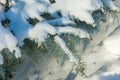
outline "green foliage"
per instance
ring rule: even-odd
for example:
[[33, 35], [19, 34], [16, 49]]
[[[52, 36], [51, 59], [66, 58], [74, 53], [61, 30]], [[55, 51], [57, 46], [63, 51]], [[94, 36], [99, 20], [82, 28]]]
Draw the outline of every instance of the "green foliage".
[[15, 71], [17, 66], [18, 66], [24, 61], [23, 58], [17, 59], [15, 58], [14, 53], [9, 52], [9, 50], [8, 49], [4, 49], [2, 52], [2, 54], [4, 58], [4, 63], [1, 67], [0, 65], [0, 80], [12, 80], [14, 71]]
[[55, 0], [49, 0], [51, 4], [56, 2], [55, 1]]

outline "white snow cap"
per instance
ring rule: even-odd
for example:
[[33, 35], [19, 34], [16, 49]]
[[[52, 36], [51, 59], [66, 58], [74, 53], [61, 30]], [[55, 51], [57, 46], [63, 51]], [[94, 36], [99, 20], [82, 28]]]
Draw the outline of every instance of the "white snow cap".
[[48, 36], [48, 34], [55, 35], [56, 33], [56, 29], [51, 25], [46, 22], [41, 22], [37, 24], [36, 23], [35, 27], [34, 27], [30, 29], [28, 35], [29, 33], [29, 37], [31, 40], [35, 40], [35, 42], [39, 43], [37, 44], [42, 44], [40, 43], [45, 42], [45, 40]]
[[67, 13], [68, 13], [69, 16], [69, 14], [74, 16], [74, 17], [78, 18], [82, 21], [84, 21], [89, 24], [93, 24], [92, 25], [94, 24], [94, 18], [93, 20], [92, 16], [90, 12], [92, 12], [101, 8], [103, 5], [101, 1], [102, 0], [56, 0], [56, 3], [52, 5], [48, 8], [48, 11], [52, 13], [53, 12], [60, 10], [64, 13], [62, 14]]
[[6, 0], [0, 0], [0, 3], [5, 4], [6, 2]]
[[47, 10], [47, 5], [45, 3], [41, 3], [37, 0], [19, 0], [25, 3], [23, 10], [23, 15], [26, 17], [27, 16], [31, 18], [37, 18], [38, 20], [42, 20], [42, 17], [40, 15], [41, 13]]
[[62, 34], [67, 33], [72, 34], [79, 37], [80, 38], [86, 38], [90, 39], [90, 37], [89, 33], [84, 30], [83, 30], [79, 28], [75, 28], [71, 26], [67, 26], [65, 27], [58, 27], [58, 34], [60, 34], [64, 33]]
[[115, 28], [115, 31], [111, 33], [109, 37], [104, 41], [104, 47], [109, 51], [114, 54], [119, 55], [120, 55], [120, 36], [119, 38], [120, 34], [120, 26], [118, 26], [116, 30]]
[[[66, 1], [62, 0], [56, 0], [56, 2], [62, 10], [63, 9], [64, 9], [72, 11], [73, 10], [79, 10], [83, 9], [84, 10], [88, 10], [89, 12], [89, 10], [93, 11], [98, 9], [104, 5], [102, 4], [101, 0], [64, 0]], [[66, 5], [61, 5], [64, 4]], [[72, 6], [71, 7], [71, 5], [72, 5]], [[74, 7], [73, 8], [73, 6], [74, 6]]]
[[[47, 6], [42, 3], [41, 3], [36, 0], [20, 0], [11, 8], [10, 9], [6, 14], [6, 15], [11, 21], [16, 20], [17, 16], [19, 16], [19, 14], [22, 15], [23, 18], [25, 19], [34, 18], [32, 19], [37, 18], [38, 20], [42, 20], [44, 19], [40, 16], [42, 12], [46, 11], [47, 10]], [[12, 16], [9, 16], [10, 15]]]

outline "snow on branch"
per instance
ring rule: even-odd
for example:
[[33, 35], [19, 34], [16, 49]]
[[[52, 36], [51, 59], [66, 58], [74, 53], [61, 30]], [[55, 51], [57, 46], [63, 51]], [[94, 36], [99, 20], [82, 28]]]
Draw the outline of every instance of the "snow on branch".
[[70, 62], [75, 62], [73, 63], [78, 64], [78, 60], [73, 54], [67, 47], [65, 43], [62, 38], [58, 37], [60, 36], [56, 36], [55, 35], [54, 40], [62, 49], [69, 58], [70, 60]]
[[[101, 9], [101, 8], [103, 5], [101, 1], [102, 0], [70, 0], [72, 1], [67, 0], [63, 1], [65, 0], [56, 0], [56, 3], [53, 4], [49, 6], [48, 10], [51, 14], [52, 13], [56, 11], [60, 11], [59, 10], [61, 11], [63, 15], [61, 16], [66, 17], [66, 12], [68, 16], [69, 15], [72, 15], [76, 18], [81, 19], [79, 20], [84, 21], [88, 24], [94, 25], [94, 19], [92, 17], [91, 12], [95, 11], [96, 10]], [[72, 7], [71, 5], [72, 3]], [[66, 5], [63, 5], [64, 4]]]
[[60, 27], [56, 28], [58, 29], [58, 34], [64, 34], [65, 33], [72, 34], [79, 37], [80, 38], [86, 38], [90, 39], [91, 38], [90, 34], [86, 31], [79, 28], [77, 28], [69, 26], [64, 26], [66, 27]]
[[[20, 47], [17, 47], [18, 42], [15, 36], [13, 36], [13, 34], [2, 26], [0, 22], [0, 53], [3, 49], [8, 48], [11, 52], [12, 54], [15, 50], [15, 57], [17, 58], [21, 57], [21, 52], [19, 48]], [[2, 57], [0, 58], [2, 59]], [[1, 60], [1, 61], [2, 61], [3, 60]]]
[[57, 34], [56, 33], [56, 31], [55, 27], [54, 27], [51, 25], [45, 22], [39, 22], [41, 23], [37, 23], [34, 27], [29, 30], [28, 35], [29, 33], [29, 38], [32, 40], [36, 40], [34, 41], [38, 43], [38, 45], [39, 45], [44, 42], [45, 42], [45, 39], [50, 35], [48, 34], [53, 35]]

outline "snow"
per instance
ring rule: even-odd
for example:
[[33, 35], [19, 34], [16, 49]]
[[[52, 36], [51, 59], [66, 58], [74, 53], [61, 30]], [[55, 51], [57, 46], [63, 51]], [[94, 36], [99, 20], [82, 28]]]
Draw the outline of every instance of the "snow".
[[[24, 19], [34, 18], [32, 19], [36, 18], [41, 21], [42, 20], [44, 19], [40, 16], [42, 12], [45, 12], [47, 8], [47, 5], [44, 4], [39, 2], [36, 0], [28, 0], [30, 1], [26, 0], [20, 0], [15, 4], [14, 5], [9, 11], [8, 11], [6, 15], [10, 15], [11, 13], [11, 16], [6, 16], [9, 17], [10, 20], [16, 20], [12, 18], [18, 18], [17, 17], [17, 16], [22, 15]], [[16, 15], [16, 17], [14, 16]], [[33, 4], [35, 5], [32, 5]]]
[[[25, 5], [24, 6], [23, 12], [25, 16], [27, 16], [34, 19], [35, 18], [36, 18], [41, 21], [42, 19], [42, 17], [40, 17], [41, 13], [45, 11], [46, 11], [47, 7], [46, 5], [42, 4], [36, 0], [28, 0], [30, 1], [26, 0], [21, 0], [19, 1], [23, 1]], [[34, 5], [33, 6], [33, 4], [34, 4]], [[31, 7], [31, 5], [32, 5], [32, 6]], [[28, 18], [27, 17], [27, 19], [28, 19]]]
[[62, 38], [58, 37], [60, 36], [56, 36], [55, 35], [54, 40], [63, 50], [68, 57], [69, 57], [70, 61], [71, 62], [75, 63], [77, 66], [79, 64], [78, 61], [77, 57], [76, 59], [72, 52], [68, 49], [65, 43]]
[[55, 28], [51, 25], [43, 21], [43, 22], [38, 23], [33, 27], [35, 28], [31, 28], [28, 33], [29, 34], [29, 38], [32, 40], [36, 40], [34, 41], [37, 42], [40, 46], [44, 41], [45, 43], [45, 39], [50, 35], [48, 34], [53, 35], [55, 35], [57, 33]]
[[0, 4], [1, 3], [5, 4], [6, 2], [6, 0], [0, 0]]
[[[93, 42], [90, 43], [92, 44], [85, 47], [85, 51], [81, 53], [84, 53], [82, 57], [84, 62], [85, 62], [87, 66], [86, 75], [87, 77], [86, 78], [82, 78], [78, 76], [77, 75], [76, 80], [82, 79], [83, 80], [119, 80], [120, 76], [119, 65], [120, 58], [119, 53], [118, 53], [120, 49], [119, 48], [119, 34], [120, 30], [118, 24], [119, 26], [120, 21], [119, 21], [113, 17], [115, 16], [113, 15], [112, 14], [113, 18], [108, 18], [108, 21], [107, 21], [99, 26], [102, 28], [99, 28], [99, 32], [95, 32], [94, 36], [93, 34], [94, 39], [93, 37]], [[120, 18], [117, 15], [118, 19]], [[94, 42], [95, 39], [95, 44]], [[97, 42], [99, 41], [100, 43]]]
[[[0, 21], [5, 19], [6, 18], [10, 20], [10, 22], [9, 29], [4, 28], [0, 22], [0, 65], [4, 63], [2, 54], [1, 56], [1, 52], [4, 48], [8, 48], [11, 52], [15, 52], [15, 57], [17, 58], [21, 57], [21, 51], [19, 47], [24, 45], [24, 41], [25, 39], [29, 39], [34, 41], [39, 44], [37, 45], [40, 46], [51, 34], [54, 38], [54, 40], [61, 48], [69, 58], [71, 63], [72, 62], [79, 65], [78, 60], [75, 56], [74, 56], [72, 51], [67, 47], [65, 41], [58, 35], [65, 34], [72, 34], [79, 37], [80, 38], [86, 38], [91, 39], [91, 38], [90, 34], [86, 31], [79, 28], [75, 28], [74, 26], [65, 26], [71, 24], [76, 24], [68, 17], [72, 16], [86, 22], [88, 24], [94, 25], [96, 23], [95, 22], [91, 14], [96, 10], [100, 9], [104, 6], [108, 7], [109, 8], [114, 11], [120, 11], [118, 7], [116, 5], [115, 6], [111, 0], [56, 0], [56, 3], [52, 4], [50, 4], [48, 0], [12, 0], [13, 2], [11, 7], [10, 10], [5, 13], [5, 15], [1, 10], [0, 15]], [[111, 17], [105, 22], [100, 22], [99, 26], [98, 27], [98, 32], [93, 33], [93, 41], [89, 42], [85, 40], [81, 40], [80, 43], [78, 52], [82, 57], [83, 62], [87, 65], [87, 69], [85, 70], [86, 74], [86, 78], [84, 78], [78, 75], [75, 80], [110, 80], [110, 75], [111, 76], [115, 77], [115, 78], [111, 78], [112, 80], [116, 80], [116, 77], [120, 77], [120, 68], [119, 70], [120, 64], [120, 59], [119, 61], [120, 55], [120, 45], [119, 47], [120, 41], [120, 37], [119, 39], [120, 33], [120, 26], [118, 26], [120, 22], [118, 21], [114, 21], [114, 19], [119, 20], [119, 18], [117, 17], [113, 18], [114, 15], [109, 15], [106, 17]], [[62, 71], [63, 66], [62, 68], [56, 64], [55, 64], [53, 69], [49, 66], [53, 65], [55, 62], [53, 63], [51, 59], [46, 59], [50, 61], [52, 62], [48, 64], [46, 60], [45, 59], [46, 62], [42, 64], [45, 65], [43, 64], [51, 65], [46, 67], [50, 68], [45, 70], [48, 70], [55, 71], [59, 74], [57, 74], [54, 72], [52, 76], [57, 75], [59, 76], [52, 77], [49, 79], [53, 80], [57, 79], [61, 77], [60, 75], [65, 71], [66, 74], [71, 70], [72, 65], [70, 65], [66, 64], [66, 65]], [[46, 20], [42, 17], [41, 16], [42, 13], [49, 11], [55, 19], [50, 20]], [[49, 76], [45, 74], [46, 71], [39, 75], [35, 74], [34, 76], [30, 76], [30, 79], [34, 80], [33, 79], [40, 76], [42, 77], [46, 76], [46, 77], [42, 79], [47, 80], [48, 80], [50, 76], [49, 74]], [[36, 18], [40, 21], [34, 26], [32, 25], [27, 22], [27, 18], [28, 20], [29, 18], [33, 18], [34, 19]], [[62, 14], [62, 17], [58, 16], [55, 12], [60, 10]], [[1, 0], [0, 2], [5, 3], [5, 0]], [[61, 75], [65, 77], [64, 78], [67, 76], [65, 75]], [[27, 64], [27, 68], [28, 66], [30, 64]], [[57, 65], [57, 70], [56, 68]], [[40, 75], [45, 75], [43, 76]]]
[[[18, 44], [19, 46], [23, 46], [24, 42], [22, 42], [26, 39], [31, 38], [29, 39], [34, 40], [33, 36], [31, 36], [32, 33], [30, 35], [29, 31], [30, 32], [32, 31], [30, 31], [33, 26], [28, 23], [26, 19], [28, 19], [28, 17], [32, 18], [36, 18], [40, 20], [43, 19], [38, 15], [40, 15], [40, 11], [42, 12], [46, 10], [46, 7], [42, 4], [32, 0], [29, 1], [25, 0], [21, 0], [19, 1], [5, 14], [7, 18], [11, 21], [9, 29], [11, 30], [9, 31], [12, 31], [18, 40]], [[39, 41], [39, 42], [43, 41], [41, 42], [44, 42], [47, 35], [47, 32], [46, 34], [45, 29], [48, 33], [53, 34], [55, 33], [53, 33], [48, 30], [47, 31], [47, 26], [46, 24], [42, 25], [42, 23], [40, 24], [41, 28], [39, 28], [40, 31], [37, 30], [38, 26], [37, 28], [36, 26], [34, 30], [38, 31], [40, 33], [36, 34], [38, 36], [36, 37], [40, 39], [39, 40], [41, 39], [41, 41]], [[36, 5], [32, 6], [30, 5], [34, 4]], [[43, 30], [42, 26], [44, 26], [45, 26]], [[49, 28], [48, 26], [48, 29], [52, 29], [54, 28]], [[34, 31], [31, 32], [36, 33], [35, 31]], [[42, 36], [39, 37], [38, 34]]]
[[0, 20], [4, 20], [5, 18], [5, 17], [2, 11], [0, 11]]
[[120, 67], [119, 69], [120, 65], [120, 59], [117, 59], [119, 60], [115, 60], [117, 61], [113, 63], [107, 70], [107, 72], [104, 72], [103, 74], [104, 76], [113, 75], [117, 75], [115, 74], [120, 75]]
[[[85, 78], [84, 80], [119, 80], [120, 79], [120, 69], [119, 69], [120, 65], [119, 64], [120, 64], [120, 60], [119, 59], [117, 60], [114, 63], [104, 66], [104, 69], [106, 67], [106, 69], [103, 71], [102, 72], [99, 72], [92, 76], [92, 77]], [[77, 79], [75, 80], [79, 80], [80, 78]], [[81, 78], [82, 79], [82, 78]]]
[[[80, 2], [79, 0], [75, 0], [75, 1], [71, 0], [69, 1], [69, 0], [67, 0], [64, 2], [64, 0], [56, 0], [56, 4], [54, 5], [56, 9], [57, 7], [60, 8], [61, 10], [68, 10], [68, 11], [73, 11], [74, 12], [74, 11], [80, 11], [80, 10], [93, 11], [99, 9], [100, 7], [102, 7], [102, 2], [100, 0], [81, 0]], [[63, 4], [66, 3], [66, 5], [62, 5]], [[71, 6], [71, 3], [73, 4], [73, 6]], [[53, 10], [55, 9], [53, 8]], [[79, 8], [78, 5], [79, 5]], [[85, 5], [85, 4], [87, 4]], [[73, 6], [75, 6], [73, 7]], [[94, 5], [93, 4], [94, 4]], [[55, 5], [56, 5], [56, 6]], [[52, 11], [52, 10], [51, 10]]]
[[23, 17], [21, 11], [23, 8], [24, 3], [22, 2], [18, 2], [18, 4], [17, 4], [11, 8], [7, 13], [6, 11], [6, 15], [5, 13], [6, 17], [11, 21], [9, 28], [11, 32], [12, 31], [17, 39], [18, 41], [18, 45], [21, 46], [24, 44], [24, 42], [23, 44], [24, 39], [28, 38], [28, 31], [30, 27], [31, 29], [32, 25], [31, 25], [25, 20], [24, 15]]
[[[12, 34], [11, 32], [4, 28], [1, 24], [0, 22], [0, 53], [3, 49], [8, 48], [11, 52], [15, 51], [15, 57], [17, 58], [21, 57], [21, 52], [19, 48], [17, 46], [18, 41], [17, 40]], [[1, 59], [1, 64], [3, 62]], [[1, 58], [2, 60], [2, 57]]]
[[6, 18], [8, 18], [11, 22], [15, 22], [18, 18], [19, 19], [18, 17], [22, 17], [21, 16], [20, 10], [21, 12], [23, 7], [24, 7], [24, 3], [23, 2], [19, 2], [16, 4], [11, 8], [10, 9], [10, 10], [5, 13]]
[[115, 28], [115, 31], [111, 33], [109, 37], [104, 41], [104, 47], [113, 54], [118, 55], [120, 55], [120, 44], [119, 46], [120, 42], [120, 38], [117, 36], [120, 36], [120, 27], [118, 26], [116, 30]]
[[52, 20], [48, 20], [47, 22], [52, 25], [56, 25], [54, 26], [58, 25], [56, 26], [61, 26], [62, 23], [62, 25], [75, 24], [73, 21], [68, 18], [64, 17], [62, 18], [60, 18]]
[[112, 10], [116, 11], [120, 11], [120, 9], [114, 4], [113, 4], [112, 0], [101, 0], [105, 6], [111, 9]]
[[[101, 0], [64, 0], [66, 1], [62, 0], [56, 0], [56, 3], [51, 5], [48, 9], [50, 13], [51, 12], [52, 13], [56, 11], [61, 10], [62, 13], [63, 11], [63, 14], [66, 13], [64, 14], [68, 13], [67, 15], [69, 15], [69, 14], [72, 15], [77, 18], [81, 20], [81, 21], [85, 21], [86, 23], [91, 24], [93, 25], [94, 23], [94, 18], [93, 20], [92, 16], [90, 12], [92, 12], [101, 8], [103, 4], [102, 4]], [[61, 16], [65, 16], [66, 18], [66, 15], [63, 15]], [[72, 3], [72, 7], [71, 5]], [[64, 4], [66, 5], [63, 5]]]
[[79, 37], [80, 38], [86, 38], [90, 39], [91, 38], [89, 33], [86, 31], [79, 28], [75, 28], [70, 26], [65, 26], [67, 27], [58, 27], [58, 34], [62, 34], [63, 32], [63, 34], [67, 33], [72, 34]]
[[[11, 11], [12, 12], [9, 11], [6, 15], [9, 20], [11, 20], [10, 27], [9, 26], [10, 31], [12, 31], [17, 39], [18, 39], [18, 45], [21, 46], [24, 44], [24, 42], [23, 44], [24, 39], [28, 38], [28, 31], [30, 27], [31, 29], [32, 25], [28, 24], [28, 22], [26, 22], [20, 14], [17, 14]], [[12, 15], [12, 13], [13, 13], [13, 14]], [[9, 16], [10, 15], [12, 16]], [[14, 18], [16, 19], [13, 19]]]
[[[92, 19], [92, 15], [88, 12], [84, 10], [75, 10], [77, 11], [73, 11], [69, 13], [82, 21], [84, 21], [88, 23], [89, 24], [94, 25], [94, 21], [95, 22], [93, 18]], [[93, 25], [93, 27], [94, 27], [94, 26]]]

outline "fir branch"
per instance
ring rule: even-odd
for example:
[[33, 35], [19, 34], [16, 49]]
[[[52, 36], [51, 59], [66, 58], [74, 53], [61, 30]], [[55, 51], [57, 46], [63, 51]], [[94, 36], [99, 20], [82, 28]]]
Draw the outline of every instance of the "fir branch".
[[75, 28], [70, 26], [65, 26], [67, 27], [60, 27], [56, 28], [58, 29], [58, 34], [64, 34], [65, 33], [72, 34], [79, 37], [80, 38], [86, 38], [91, 39], [91, 37], [89, 33], [84, 30], [83, 30], [79, 28]]
[[65, 43], [62, 38], [58, 37], [60, 36], [56, 36], [55, 35], [54, 40], [62, 49], [69, 58], [70, 60], [70, 62], [75, 62], [73, 63], [78, 64], [78, 62], [77, 57], [76, 59], [72, 52], [68, 49]]
[[9, 0], [6, 0], [5, 7], [5, 11], [6, 13], [9, 9]]

